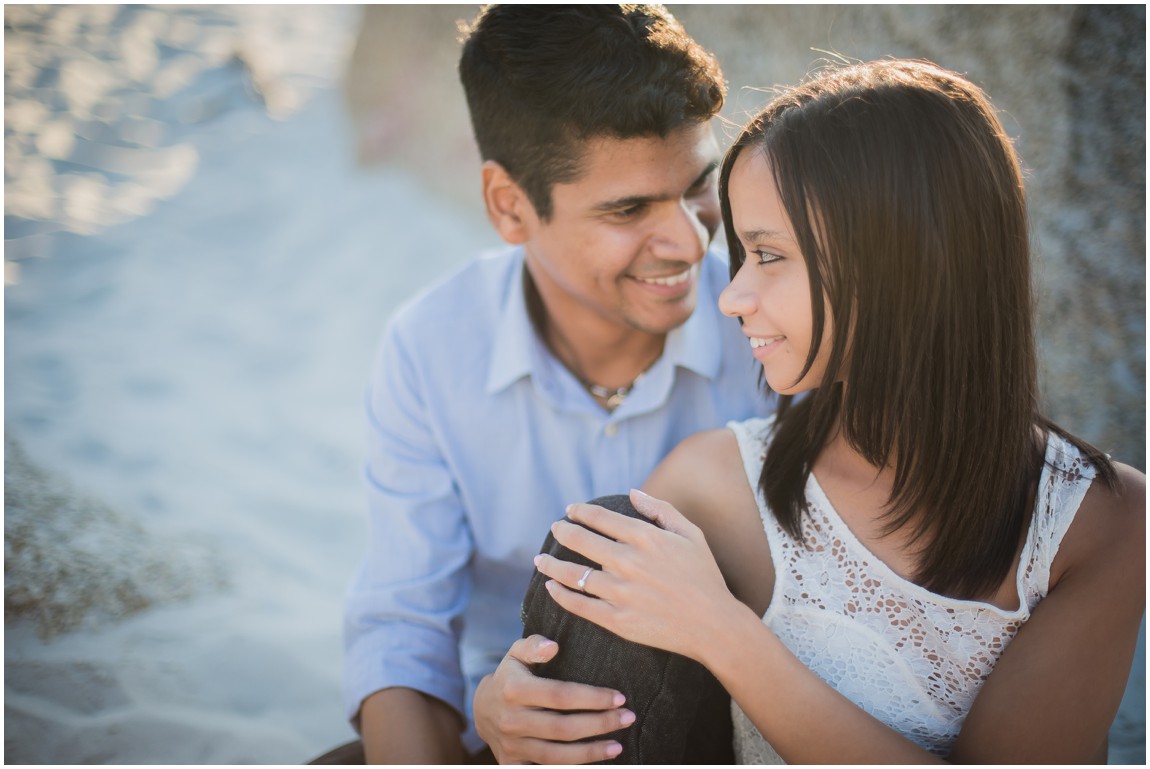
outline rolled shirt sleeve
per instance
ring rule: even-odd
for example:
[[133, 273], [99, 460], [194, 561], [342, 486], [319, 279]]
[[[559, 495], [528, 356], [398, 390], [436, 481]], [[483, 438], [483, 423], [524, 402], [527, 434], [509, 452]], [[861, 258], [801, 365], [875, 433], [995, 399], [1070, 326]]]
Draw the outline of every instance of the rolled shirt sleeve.
[[366, 395], [368, 445], [364, 476], [370, 519], [368, 554], [352, 585], [345, 611], [345, 704], [349, 718], [355, 718], [363, 699], [378, 690], [397, 686], [413, 688], [438, 698], [465, 714], [465, 682], [458, 651], [463, 617], [471, 586], [467, 565], [475, 548], [458, 491], [429, 423], [418, 370], [394, 325], [386, 333]]

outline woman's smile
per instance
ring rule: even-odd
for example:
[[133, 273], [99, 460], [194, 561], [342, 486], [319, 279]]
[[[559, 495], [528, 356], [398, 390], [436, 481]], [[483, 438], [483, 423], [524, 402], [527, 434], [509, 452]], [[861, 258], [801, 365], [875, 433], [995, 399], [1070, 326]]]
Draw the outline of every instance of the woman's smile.
[[749, 338], [753, 356], [761, 362], [767, 356], [782, 345], [786, 337], [781, 335], [766, 337], [757, 337], [753, 336]]

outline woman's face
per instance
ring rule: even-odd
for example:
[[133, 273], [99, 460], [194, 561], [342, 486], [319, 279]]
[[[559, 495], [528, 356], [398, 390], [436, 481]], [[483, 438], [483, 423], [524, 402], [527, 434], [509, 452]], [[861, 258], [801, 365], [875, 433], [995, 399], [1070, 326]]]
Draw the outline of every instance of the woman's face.
[[762, 152], [748, 147], [737, 157], [731, 171], [728, 188], [734, 229], [746, 253], [745, 261], [719, 299], [720, 309], [725, 315], [742, 318], [742, 331], [749, 337], [754, 357], [762, 364], [767, 382], [774, 391], [783, 394], [796, 394], [818, 386], [823, 377], [830, 352], [832, 324], [827, 318], [818, 356], [807, 374], [802, 373], [812, 342], [812, 308], [807, 267], [776, 187], [769, 162]]

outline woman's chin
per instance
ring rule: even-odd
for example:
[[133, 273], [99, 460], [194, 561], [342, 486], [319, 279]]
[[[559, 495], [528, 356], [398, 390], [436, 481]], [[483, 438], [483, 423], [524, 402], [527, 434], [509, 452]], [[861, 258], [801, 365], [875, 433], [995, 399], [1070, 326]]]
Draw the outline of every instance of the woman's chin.
[[812, 389], [812, 386], [804, 382], [800, 382], [796, 383], [793, 378], [780, 376], [773, 379], [768, 374], [765, 378], [767, 383], [771, 390], [779, 395], [797, 395]]

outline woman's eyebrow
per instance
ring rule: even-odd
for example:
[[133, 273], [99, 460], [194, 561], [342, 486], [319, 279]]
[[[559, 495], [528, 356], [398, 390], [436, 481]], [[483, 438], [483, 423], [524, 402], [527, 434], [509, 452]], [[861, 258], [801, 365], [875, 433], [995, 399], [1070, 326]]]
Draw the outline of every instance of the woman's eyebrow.
[[794, 238], [788, 233], [783, 231], [768, 229], [751, 229], [742, 231], [740, 235], [743, 240], [750, 242], [765, 240], [783, 240], [794, 243]]

